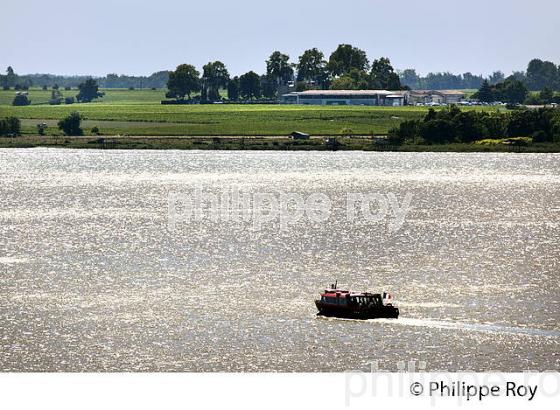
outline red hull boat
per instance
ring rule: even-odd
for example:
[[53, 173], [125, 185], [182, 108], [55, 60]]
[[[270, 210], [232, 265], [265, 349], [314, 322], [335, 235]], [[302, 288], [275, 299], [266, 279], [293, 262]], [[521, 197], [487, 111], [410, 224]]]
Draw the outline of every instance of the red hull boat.
[[336, 284], [333, 284], [330, 289], [326, 289], [315, 302], [316, 306], [319, 311], [317, 315], [333, 317], [357, 319], [392, 318], [398, 318], [400, 310], [392, 305], [392, 296], [388, 293], [378, 294], [366, 292], [355, 292], [347, 290], [337, 289]]

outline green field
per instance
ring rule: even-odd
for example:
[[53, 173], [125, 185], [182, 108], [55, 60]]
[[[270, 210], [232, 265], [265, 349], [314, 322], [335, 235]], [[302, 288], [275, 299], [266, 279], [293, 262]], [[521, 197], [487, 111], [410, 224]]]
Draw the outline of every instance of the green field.
[[[164, 98], [165, 90], [112, 90], [102, 90], [107, 94], [101, 99], [92, 103], [51, 106], [45, 103], [50, 96], [50, 91], [30, 90], [29, 95], [33, 105], [22, 107], [14, 107], [10, 105], [15, 91], [0, 91], [0, 117], [15, 116], [22, 120], [24, 136], [37, 134], [36, 124], [42, 122], [48, 123], [47, 135], [62, 135], [56, 126], [56, 122], [72, 111], [79, 111], [85, 119], [82, 125], [87, 136], [93, 126], [97, 126], [103, 135], [171, 136], [258, 135], [286, 135], [295, 130], [306, 132], [315, 135], [339, 135], [347, 128], [357, 135], [384, 134], [404, 120], [422, 117], [427, 112], [427, 107], [376, 107], [354, 106], [316, 106], [217, 104], [209, 105], [161, 105], [160, 101]], [[77, 90], [63, 91], [63, 95], [76, 94]], [[497, 110], [493, 106], [475, 109]]]
[[[99, 102], [114, 104], [135, 104], [158, 103], [165, 98], [166, 90], [160, 89], [155, 90], [147, 89], [136, 90], [120, 89], [101, 89], [106, 94]], [[27, 92], [32, 105], [48, 105], [52, 90], [44, 90], [37, 88], [32, 88]], [[5, 105], [11, 105], [15, 94], [15, 90], [0, 90], [0, 106]], [[66, 90], [60, 88], [59, 90], [64, 97], [75, 97], [78, 93], [78, 89]]]

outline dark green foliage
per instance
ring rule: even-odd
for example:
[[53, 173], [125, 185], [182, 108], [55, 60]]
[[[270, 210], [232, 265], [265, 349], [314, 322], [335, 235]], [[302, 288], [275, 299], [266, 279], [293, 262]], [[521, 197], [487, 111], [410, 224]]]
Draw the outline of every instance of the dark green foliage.
[[8, 117], [0, 120], [0, 136], [17, 136], [21, 134], [21, 123], [19, 119], [15, 117]]
[[327, 68], [332, 76], [340, 76], [349, 72], [353, 69], [363, 71], [367, 70], [369, 63], [365, 52], [348, 44], [340, 44], [334, 52], [330, 56]]
[[86, 81], [78, 85], [79, 92], [76, 98], [78, 102], [86, 103], [103, 96], [104, 94], [101, 92], [99, 92], [99, 88], [97, 83], [93, 78], [88, 78]]
[[552, 102], [554, 95], [554, 94], [551, 88], [547, 87], [543, 88], [539, 94], [539, 97], [542, 104], [548, 104]]
[[224, 64], [218, 60], [214, 62], [210, 62], [203, 67], [202, 88], [202, 100], [213, 102], [221, 100], [218, 89], [227, 87], [229, 80], [229, 74]]
[[400, 90], [401, 86], [399, 76], [394, 71], [389, 59], [383, 57], [373, 61], [370, 74], [370, 88], [375, 89]]
[[412, 120], [402, 122], [398, 128], [391, 130], [389, 135], [413, 142], [420, 138], [428, 144], [457, 143], [468, 143], [483, 139], [497, 139], [509, 137], [523, 137], [536, 136], [538, 142], [547, 142], [555, 140], [557, 135], [560, 140], [560, 111], [552, 109], [540, 109], [536, 110], [522, 109], [503, 114], [498, 112], [492, 113], [481, 111], [463, 111], [455, 106], [437, 111], [430, 109], [423, 120]]
[[100, 135], [100, 131], [98, 127], [96, 126], [94, 126], [91, 130], [91, 134], [94, 135]]
[[547, 142], [549, 141], [549, 137], [546, 132], [545, 132], [541, 130], [534, 132], [532, 136], [532, 142], [535, 143], [540, 143]]
[[477, 93], [476, 93], [472, 96], [482, 102], [491, 102], [495, 101], [494, 96], [494, 91], [490, 85], [489, 81], [485, 80], [484, 80], [480, 88]]
[[51, 97], [49, 100], [49, 104], [52, 105], [60, 105], [63, 100], [63, 96], [61, 92], [57, 89], [54, 89], [54, 87], [51, 93]]
[[480, 101], [485, 102], [502, 101], [511, 104], [521, 104], [527, 99], [528, 91], [523, 82], [522, 82], [511, 77], [508, 77], [505, 81], [491, 86], [488, 81], [484, 81], [477, 93], [472, 96]]
[[311, 49], [303, 51], [305, 52], [299, 57], [299, 62], [297, 65], [297, 82], [311, 83], [322, 88], [326, 88], [329, 83], [329, 74], [327, 68], [327, 63], [323, 53], [316, 48]]
[[237, 101], [239, 98], [239, 78], [236, 76], [228, 82], [227, 91], [228, 95], [228, 99], [231, 101]]
[[267, 76], [274, 79], [278, 85], [285, 85], [289, 81], [293, 80], [293, 69], [289, 61], [289, 56], [278, 51], [274, 51], [266, 62], [267, 70]]
[[26, 106], [31, 104], [31, 100], [29, 100], [27, 93], [17, 93], [12, 103], [13, 106]]
[[409, 120], [401, 122], [398, 128], [393, 130], [389, 132], [389, 137], [392, 134], [396, 136], [403, 141], [408, 140], [416, 143], [416, 139], [419, 135], [419, 121], [413, 120]]
[[73, 96], [69, 96], [64, 99], [66, 105], [67, 104], [73, 104], [75, 102], [75, 98]]
[[62, 130], [66, 136], [79, 136], [83, 135], [83, 131], [80, 126], [82, 118], [78, 111], [73, 111], [66, 117], [58, 122], [58, 128]]
[[523, 82], [514, 79], [508, 78], [502, 83], [495, 85], [499, 99], [505, 102], [513, 104], [519, 103], [519, 104], [523, 103], [529, 93], [526, 87]]
[[167, 83], [168, 91], [165, 97], [171, 98], [175, 98], [179, 100], [183, 100], [187, 96], [189, 100], [191, 94], [200, 90], [201, 88], [200, 74], [193, 65], [186, 64], [180, 64], [176, 70], [169, 73], [169, 79]]
[[551, 127], [552, 137], [553, 142], [558, 143], [560, 142], [560, 115], [558, 115], [553, 119]]
[[264, 75], [260, 77], [261, 84], [262, 96], [268, 99], [272, 99], [276, 97], [277, 95], [277, 83], [275, 79], [271, 76], [269, 75]]
[[15, 87], [17, 83], [18, 79], [18, 77], [11, 66], [8, 66], [6, 70], [5, 83], [6, 87]]
[[331, 84], [331, 89], [338, 90], [362, 90], [370, 88], [370, 78], [364, 70], [352, 69], [350, 71], [337, 78], [334, 79]]
[[251, 71], [239, 77], [239, 93], [242, 98], [250, 100], [254, 98], [257, 99], [261, 97], [261, 90], [260, 79], [259, 75], [252, 71]]
[[560, 71], [555, 64], [549, 61], [543, 61], [539, 59], [534, 59], [529, 62], [527, 69], [526, 80], [528, 88], [532, 90], [541, 90], [546, 87], [553, 89], [557, 89], [560, 88]]
[[421, 124], [419, 128], [420, 132], [420, 136], [428, 143], [437, 143], [441, 144], [453, 141], [453, 137], [454, 131], [453, 126], [451, 122], [447, 120], [438, 118]]
[[558, 118], [559, 113], [557, 110], [547, 109], [527, 110], [518, 110], [511, 113], [510, 119], [507, 128], [507, 136], [512, 137], [530, 136], [541, 130], [547, 137], [543, 137], [545, 141], [552, 141], [554, 123]]

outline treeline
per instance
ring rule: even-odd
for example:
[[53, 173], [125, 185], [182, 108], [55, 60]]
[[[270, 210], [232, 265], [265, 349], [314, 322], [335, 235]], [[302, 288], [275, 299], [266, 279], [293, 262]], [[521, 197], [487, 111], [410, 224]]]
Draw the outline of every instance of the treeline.
[[[485, 81], [490, 85], [500, 84], [509, 78], [520, 81], [530, 90], [537, 91], [546, 88], [553, 90], [560, 90], [560, 67], [553, 62], [534, 59], [529, 62], [526, 71], [513, 72], [508, 78], [500, 71], [496, 71], [487, 77], [470, 73], [454, 74], [447, 72], [430, 73], [423, 77], [418, 75], [414, 69], [395, 70], [387, 57], [370, 60], [365, 51], [348, 44], [341, 44], [326, 58], [324, 53], [316, 48], [305, 50], [295, 61], [291, 61], [289, 56], [279, 51], [273, 52], [266, 62], [267, 66], [266, 73], [259, 74], [262, 97], [271, 97], [277, 88], [288, 83], [295, 84], [299, 91], [311, 88], [328, 89], [386, 89], [390, 90], [411, 89], [479, 89]], [[76, 87], [90, 76], [64, 76], [45, 74], [16, 75], [12, 67], [8, 67], [5, 75], [0, 75], [0, 86], [4, 88], [26, 89], [32, 86], [45, 87]], [[165, 88], [169, 79], [170, 71], [160, 71], [147, 76], [134, 76], [111, 74], [95, 79], [102, 88]]]
[[545, 87], [537, 94], [536, 93], [530, 94], [524, 82], [512, 77], [509, 77], [502, 82], [492, 85], [485, 79], [478, 91], [472, 95], [472, 98], [482, 102], [489, 103], [500, 101], [510, 104], [542, 105], [546, 105], [554, 103], [559, 105], [560, 101], [560, 95], [555, 95], [555, 93], [551, 88]]
[[486, 139], [496, 139], [520, 137], [532, 137], [533, 143], [548, 142], [560, 142], [560, 111], [548, 108], [534, 109], [521, 109], [506, 113], [478, 111], [464, 111], [455, 106], [437, 111], [430, 109], [423, 119], [405, 121], [389, 132], [389, 139], [399, 143], [407, 141], [422, 144], [469, 143]]
[[315, 48], [307, 50], [300, 56], [297, 63], [292, 63], [289, 56], [279, 51], [274, 51], [266, 61], [266, 73], [261, 75], [251, 71], [239, 76], [231, 77], [224, 63], [220, 61], [210, 62], [203, 66], [202, 74], [191, 64], [182, 64], [169, 74], [167, 97], [185, 102], [185, 97], [190, 101], [210, 102], [221, 100], [219, 89], [226, 89], [229, 101], [248, 100], [273, 100], [285, 92], [295, 89], [299, 91], [310, 89], [376, 89], [399, 90], [403, 89], [398, 76], [391, 64], [389, 59], [382, 57], [371, 62], [364, 51], [347, 44], [340, 44], [327, 60], [322, 52]]
[[554, 90], [560, 90], [560, 65], [556, 66], [553, 62], [534, 59], [529, 62], [526, 71], [515, 71], [507, 78], [502, 71], [496, 71], [486, 78], [480, 75], [474, 75], [469, 72], [457, 75], [448, 72], [438, 73], [430, 73], [423, 77], [419, 76], [414, 69], [407, 69], [399, 73], [401, 83], [413, 89], [479, 89], [485, 81], [490, 85], [495, 85], [503, 82], [507, 79], [521, 81], [530, 91], [538, 91], [547, 88]]
[[[230, 78], [224, 63], [217, 61], [204, 65], [202, 74], [198, 73], [198, 81], [193, 84], [181, 86], [181, 75], [171, 78], [169, 71], [161, 71], [146, 77], [140, 77], [111, 74], [96, 79], [100, 87], [109, 88], [161, 88], [173, 84], [169, 94], [179, 98], [201, 91], [201, 100], [214, 100], [217, 96], [216, 87], [228, 89], [231, 93], [230, 99], [245, 98], [276, 98], [279, 90], [283, 90], [288, 84], [296, 86], [299, 91], [312, 88], [325, 89], [366, 89], [371, 88], [380, 89], [399, 90], [403, 88], [398, 75], [387, 58], [382, 57], [371, 61], [363, 50], [348, 44], [340, 44], [327, 59], [324, 53], [316, 48], [308, 49], [299, 57], [297, 62], [290, 61], [290, 56], [279, 51], [274, 51], [266, 61], [266, 73], [258, 74], [251, 71], [241, 76]], [[26, 89], [32, 86], [45, 87], [76, 87], [90, 77], [69, 77], [46, 74], [16, 75], [12, 67], [8, 67], [5, 75], [0, 75], [0, 85], [4, 88]], [[181, 94], [184, 87], [189, 90]], [[222, 73], [217, 73], [218, 68]], [[177, 94], [178, 86], [180, 95]]]
[[[13, 67], [8, 67], [5, 75], [0, 75], [0, 86], [4, 89], [26, 90], [32, 87], [65, 88], [76, 88], [92, 76], [67, 76], [48, 74], [35, 74], [19, 75], [15, 73]], [[100, 87], [107, 88], [165, 88], [169, 75], [169, 71], [160, 71], [147, 76], [133, 76], [112, 74], [108, 74], [103, 77], [97, 77], [96, 79]]]
[[[49, 100], [49, 105], [58, 105], [63, 103], [68, 104], [72, 104], [77, 101], [83, 103], [91, 102], [93, 100], [104, 96], [104, 93], [99, 91], [99, 87], [95, 79], [89, 78], [88, 77], [86, 80], [78, 85], [78, 94], [75, 96], [64, 96], [57, 85], [52, 87], [51, 96]], [[12, 105], [17, 106], [26, 106], [31, 104], [31, 101], [28, 96], [28, 92], [17, 92], [12, 102]]]

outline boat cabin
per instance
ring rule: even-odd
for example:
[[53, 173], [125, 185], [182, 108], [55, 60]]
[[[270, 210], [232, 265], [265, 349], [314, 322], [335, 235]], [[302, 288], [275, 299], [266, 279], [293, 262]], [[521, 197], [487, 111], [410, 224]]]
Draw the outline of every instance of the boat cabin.
[[383, 301], [380, 294], [349, 292], [350, 291], [338, 290], [334, 291], [330, 290], [326, 290], [325, 293], [321, 294], [321, 302], [328, 304], [364, 307], [372, 307], [383, 306]]

